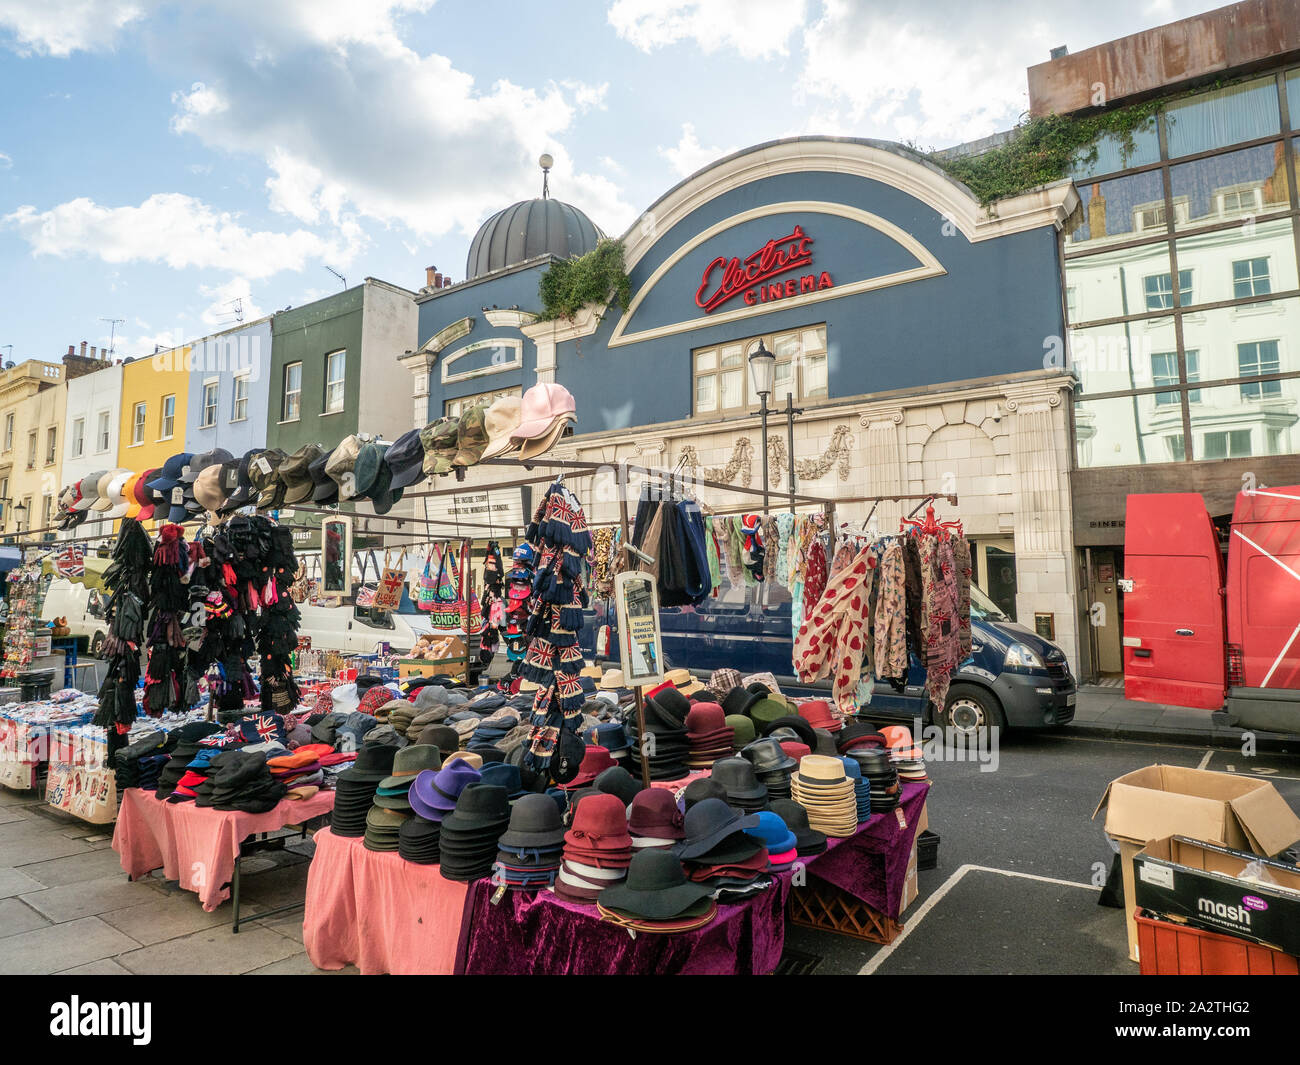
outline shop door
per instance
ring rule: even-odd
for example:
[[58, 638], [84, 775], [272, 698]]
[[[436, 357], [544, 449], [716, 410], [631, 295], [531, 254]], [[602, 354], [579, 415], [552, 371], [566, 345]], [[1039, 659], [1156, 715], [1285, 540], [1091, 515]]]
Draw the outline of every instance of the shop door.
[[1133, 494], [1127, 500], [1125, 553], [1125, 611], [1123, 621], [1123, 651], [1126, 698], [1203, 709], [1220, 709], [1225, 695], [1225, 620], [1222, 594], [1224, 575], [1217, 534], [1200, 495], [1191, 493]]
[[1016, 596], [1017, 590], [1014, 542], [1008, 538], [990, 541], [978, 541], [973, 544], [972, 554], [975, 560], [973, 576], [977, 585], [989, 596], [1008, 618], [1016, 620]]
[[1096, 668], [1099, 673], [1120, 675], [1123, 671], [1122, 640], [1122, 607], [1118, 582], [1122, 575], [1122, 552], [1109, 549], [1093, 549], [1092, 554], [1092, 571], [1090, 575], [1090, 602], [1089, 620], [1095, 634]]

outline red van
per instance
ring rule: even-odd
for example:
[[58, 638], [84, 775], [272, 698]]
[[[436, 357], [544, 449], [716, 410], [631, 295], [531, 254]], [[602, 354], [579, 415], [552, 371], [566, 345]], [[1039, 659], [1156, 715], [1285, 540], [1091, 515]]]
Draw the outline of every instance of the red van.
[[1123, 631], [1125, 694], [1130, 699], [1226, 712], [1222, 722], [1265, 731], [1300, 732], [1300, 486], [1245, 490], [1237, 496], [1228, 537], [1226, 566], [1218, 532], [1198, 493], [1132, 494], [1127, 499]]

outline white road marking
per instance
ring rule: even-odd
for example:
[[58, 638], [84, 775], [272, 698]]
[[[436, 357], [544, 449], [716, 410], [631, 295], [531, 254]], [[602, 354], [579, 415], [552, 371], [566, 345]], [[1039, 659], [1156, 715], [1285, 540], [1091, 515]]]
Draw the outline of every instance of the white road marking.
[[1215, 752], [1212, 750], [1207, 750], [1201, 761], [1197, 767], [1200, 770], [1205, 770], [1212, 757]]
[[859, 971], [859, 975], [871, 975], [883, 964], [930, 912], [968, 872], [984, 872], [1100, 892], [1100, 888], [1096, 886], [1057, 878], [972, 864], [965, 864], [958, 868], [907, 920], [901, 933], [895, 940], [878, 951]]

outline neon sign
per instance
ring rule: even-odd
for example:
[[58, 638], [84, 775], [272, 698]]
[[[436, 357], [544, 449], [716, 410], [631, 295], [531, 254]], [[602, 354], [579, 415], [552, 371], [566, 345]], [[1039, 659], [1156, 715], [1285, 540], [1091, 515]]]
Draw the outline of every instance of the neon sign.
[[743, 260], [718, 256], [705, 268], [696, 295], [696, 304], [707, 314], [738, 296], [748, 305], [752, 305], [833, 287], [833, 282], [828, 272], [813, 272], [771, 284], [771, 279], [812, 266], [812, 240], [798, 224], [789, 235], [771, 240]]

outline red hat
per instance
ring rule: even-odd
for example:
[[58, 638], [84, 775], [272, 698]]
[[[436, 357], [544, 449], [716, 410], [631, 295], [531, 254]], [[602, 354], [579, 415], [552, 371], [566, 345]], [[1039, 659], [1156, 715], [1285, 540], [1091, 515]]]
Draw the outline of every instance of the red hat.
[[651, 788], [640, 792], [634, 797], [628, 821], [629, 831], [633, 836], [679, 840], [684, 838], [683, 817], [670, 790]]
[[803, 757], [811, 753], [811, 748], [801, 742], [792, 740], [780, 742], [780, 747], [788, 756], [794, 758], [797, 762]]
[[[625, 805], [619, 797], [604, 792], [585, 796], [574, 813], [571, 829], [565, 834], [565, 852], [567, 856], [571, 848], [577, 851], [617, 851], [630, 849], [632, 845], [628, 828]], [[601, 751], [608, 760], [609, 752], [603, 748], [589, 748], [589, 753], [593, 750]]]
[[726, 723], [726, 714], [722, 706], [714, 702], [695, 702], [686, 715], [687, 734], [689, 739], [713, 738], [724, 735], [730, 738], [732, 731]]
[[579, 767], [578, 774], [574, 779], [560, 786], [564, 790], [571, 790], [583, 787], [593, 782], [598, 775], [605, 770], [619, 765], [613, 758], [608, 748], [596, 745], [586, 747], [582, 761]]
[[373, 716], [378, 709], [393, 700], [401, 697], [394, 694], [393, 690], [383, 684], [378, 684], [373, 686], [363, 694], [359, 702], [358, 711]]
[[831, 732], [839, 731], [843, 727], [842, 723], [832, 714], [830, 704], [824, 700], [808, 700], [798, 705], [798, 714], [815, 727]]

